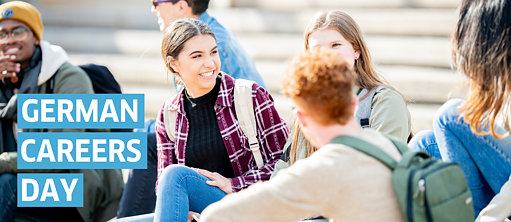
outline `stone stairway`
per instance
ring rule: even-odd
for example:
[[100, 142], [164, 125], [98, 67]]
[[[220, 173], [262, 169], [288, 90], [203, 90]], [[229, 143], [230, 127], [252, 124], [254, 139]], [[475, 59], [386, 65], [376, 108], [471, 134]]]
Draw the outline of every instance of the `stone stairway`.
[[[467, 89], [460, 87], [462, 81], [461, 76], [450, 70], [450, 45], [448, 37], [455, 23], [458, 0], [257, 0], [211, 0], [209, 13], [214, 16], [237, 36], [247, 52], [254, 58], [257, 67], [274, 98], [277, 108], [286, 121], [291, 113], [292, 102], [279, 94], [281, 77], [290, 58], [303, 51], [303, 32], [309, 20], [320, 10], [340, 9], [350, 14], [359, 24], [364, 34], [375, 63], [390, 83], [412, 101], [410, 108], [415, 131], [431, 128], [431, 121], [440, 104], [453, 97], [462, 97]], [[158, 29], [155, 15], [150, 12], [150, 2], [137, 0], [93, 0], [89, 1], [67, 0], [31, 0], [41, 11], [45, 26], [44, 39], [61, 46], [67, 50], [73, 64], [95, 63], [108, 66], [120, 83], [125, 93], [144, 93], [146, 101], [146, 118], [154, 118], [158, 110], [171, 93], [166, 79], [167, 73], [159, 52], [162, 34]]]

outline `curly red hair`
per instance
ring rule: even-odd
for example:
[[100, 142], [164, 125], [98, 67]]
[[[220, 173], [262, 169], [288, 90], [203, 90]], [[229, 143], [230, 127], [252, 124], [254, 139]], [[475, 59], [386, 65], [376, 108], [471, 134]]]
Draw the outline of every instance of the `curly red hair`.
[[352, 106], [353, 102], [353, 87], [357, 77], [355, 71], [349, 67], [348, 63], [336, 52], [321, 47], [310, 52], [306, 52], [299, 55], [293, 59], [282, 81], [282, 88], [281, 93], [292, 98], [303, 111], [316, 122], [322, 125], [329, 125], [338, 124], [345, 125], [354, 114]]

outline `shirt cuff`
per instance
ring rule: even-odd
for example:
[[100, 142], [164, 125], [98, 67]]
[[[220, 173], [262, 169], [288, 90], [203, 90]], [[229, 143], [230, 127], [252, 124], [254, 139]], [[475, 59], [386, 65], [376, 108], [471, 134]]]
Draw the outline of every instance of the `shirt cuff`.
[[233, 178], [229, 178], [229, 179], [231, 183], [233, 193], [239, 192], [240, 191], [246, 187], [244, 180], [242, 177], [237, 177]]

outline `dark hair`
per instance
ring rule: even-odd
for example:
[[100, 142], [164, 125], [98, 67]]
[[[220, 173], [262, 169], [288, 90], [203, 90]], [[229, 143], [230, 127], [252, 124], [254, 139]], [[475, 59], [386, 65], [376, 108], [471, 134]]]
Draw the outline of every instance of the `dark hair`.
[[[192, 14], [197, 15], [199, 15], [206, 11], [208, 9], [209, 1], [211, 0], [185, 0], [192, 9]], [[173, 3], [174, 4], [178, 2]]]
[[[508, 124], [510, 119], [509, 109], [511, 103], [511, 3], [506, 0], [464, 0], [460, 7], [459, 19], [453, 34], [452, 40], [453, 48], [452, 54], [454, 62], [462, 74], [468, 77], [468, 84], [470, 88], [467, 100], [460, 108], [462, 118], [470, 125], [472, 131], [480, 135], [491, 134], [498, 138], [504, 138], [497, 134], [494, 127], [496, 119], [501, 115]], [[509, 125], [504, 125], [507, 129], [511, 128]]]
[[[196, 36], [201, 35], [210, 35], [217, 40], [214, 34], [208, 26], [203, 22], [196, 19], [185, 18], [174, 21], [165, 29], [165, 33], [162, 41], [161, 50], [161, 54], [167, 68], [174, 74], [179, 75], [172, 68], [167, 61], [167, 57], [170, 56], [175, 60], [177, 60], [180, 53], [183, 49], [186, 42], [190, 39]], [[181, 81], [176, 78], [176, 82]]]

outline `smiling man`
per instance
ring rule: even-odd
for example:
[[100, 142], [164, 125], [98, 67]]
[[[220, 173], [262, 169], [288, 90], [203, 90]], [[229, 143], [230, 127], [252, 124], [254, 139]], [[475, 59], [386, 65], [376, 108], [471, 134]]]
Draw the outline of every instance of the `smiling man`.
[[[60, 47], [42, 40], [43, 26], [39, 11], [33, 6], [25, 2], [13, 1], [0, 5], [0, 101], [0, 221], [28, 220], [33, 221], [105, 221], [115, 216], [117, 207], [123, 188], [122, 176], [119, 170], [72, 169], [74, 170], [60, 169], [55, 170], [49, 169], [17, 170], [17, 140], [16, 136], [17, 108], [17, 94], [33, 94], [49, 92], [50, 84], [55, 94], [89, 94], [94, 93], [91, 81], [83, 70], [69, 63], [67, 53]], [[75, 208], [71, 207], [17, 208], [17, 173], [82, 173], [84, 180], [84, 198], [83, 207]], [[83, 128], [78, 130], [62, 130], [65, 131], [84, 131]], [[30, 131], [41, 131], [36, 128]]]

